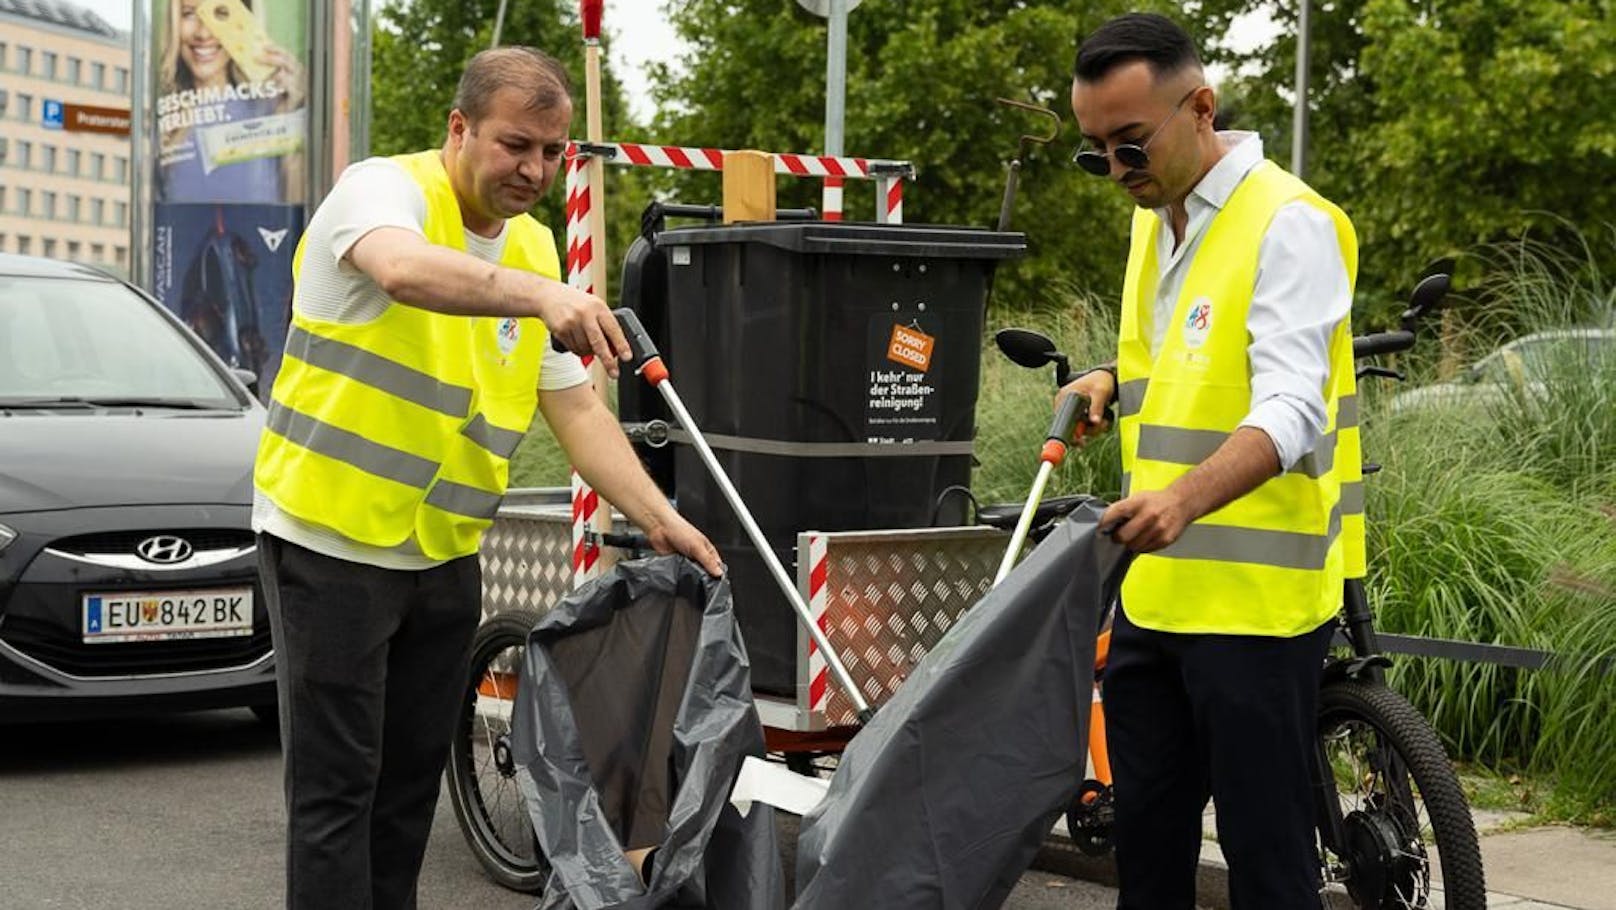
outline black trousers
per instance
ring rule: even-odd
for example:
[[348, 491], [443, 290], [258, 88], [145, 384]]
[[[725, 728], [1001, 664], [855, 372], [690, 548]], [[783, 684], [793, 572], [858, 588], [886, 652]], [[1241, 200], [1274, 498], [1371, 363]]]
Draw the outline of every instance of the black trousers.
[[1219, 844], [1228, 863], [1232, 907], [1236, 910], [1318, 910], [1320, 888], [1311, 782], [1319, 684], [1333, 623], [1294, 638], [1167, 633], [1139, 628], [1128, 620], [1125, 609], [1117, 610], [1103, 687], [1116, 802], [1115, 844], [1120, 886], [1119, 910], [1189, 910], [1195, 906], [1196, 869], [1202, 836], [1202, 813], [1209, 797], [1215, 802]]
[[394, 571], [331, 558], [268, 535], [259, 535], [259, 564], [275, 646], [288, 825], [286, 906], [295, 910], [410, 910], [416, 906], [416, 888], [458, 708], [464, 696], [470, 644], [480, 617], [481, 579], [476, 555], [423, 571]]

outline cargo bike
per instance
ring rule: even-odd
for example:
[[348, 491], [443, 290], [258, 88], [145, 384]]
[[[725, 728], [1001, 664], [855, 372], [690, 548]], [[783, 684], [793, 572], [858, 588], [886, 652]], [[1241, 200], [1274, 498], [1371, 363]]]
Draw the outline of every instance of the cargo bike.
[[[645, 236], [629, 251], [622, 288], [653, 339], [671, 354], [697, 415], [679, 420], [632, 378], [619, 390], [622, 420], [660, 482], [725, 553], [752, 662], [753, 695], [770, 749], [801, 773], [845, 747], [872, 706], [886, 702], [931, 649], [990, 588], [1007, 556], [1008, 531], [1037, 538], [1088, 497], [1064, 497], [978, 510], [972, 523], [949, 493], [967, 486], [981, 315], [994, 264], [1021, 252], [1021, 236], [957, 229], [810, 224], [665, 229], [648, 215]], [[1448, 906], [1480, 906], [1481, 871], [1469, 814], [1440, 746], [1417, 714], [1384, 686], [1363, 587], [1348, 584], [1342, 626], [1353, 656], [1331, 662], [1321, 718], [1320, 845], [1326, 906], [1426, 907], [1439, 853]], [[512, 491], [484, 546], [486, 620], [474, 646], [471, 681], [448, 772], [452, 803], [474, 853], [494, 879], [513, 889], [537, 891], [550, 875], [517, 786], [508, 730], [522, 648], [543, 611], [570, 588], [570, 505], [566, 491]], [[1108, 847], [1109, 791], [1099, 722], [1090, 776], [1071, 798], [1063, 844], [1094, 853]], [[747, 519], [727, 506], [723, 478], [732, 478], [779, 562], [795, 566], [801, 624], [777, 584], [786, 580], [752, 549]], [[1360, 341], [1359, 356], [1396, 350], [1413, 342], [1410, 330]], [[1006, 342], [1006, 353], [1029, 365], [1062, 360], [1052, 347], [1032, 350]], [[625, 533], [599, 541], [636, 557], [644, 541]], [[723, 470], [702, 471], [703, 448]], [[863, 340], [862, 350], [847, 351], [849, 337]]]

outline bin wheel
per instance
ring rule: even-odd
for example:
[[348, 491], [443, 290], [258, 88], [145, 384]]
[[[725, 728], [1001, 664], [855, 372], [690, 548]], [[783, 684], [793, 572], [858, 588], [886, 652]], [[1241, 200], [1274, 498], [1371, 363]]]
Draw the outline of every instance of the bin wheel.
[[510, 743], [511, 718], [528, 635], [540, 618], [535, 612], [511, 611], [496, 614], [483, 622], [473, 640], [466, 698], [459, 713], [446, 774], [454, 814], [473, 854], [492, 879], [506, 888], [527, 893], [539, 893], [550, 876], [550, 866], [539, 844], [516, 779]]

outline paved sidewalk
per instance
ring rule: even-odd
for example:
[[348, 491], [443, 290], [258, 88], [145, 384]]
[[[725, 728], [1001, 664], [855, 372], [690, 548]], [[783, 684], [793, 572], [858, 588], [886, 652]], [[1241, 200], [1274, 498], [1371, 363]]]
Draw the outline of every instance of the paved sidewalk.
[[[1479, 810], [1474, 813], [1481, 842], [1489, 910], [1616, 910], [1616, 831], [1586, 829], [1557, 825], [1520, 827], [1531, 817], [1525, 814]], [[1110, 857], [1086, 857], [1059, 837], [1039, 855], [1034, 867], [1109, 885], [1115, 885], [1115, 869]], [[1199, 903], [1214, 910], [1228, 910], [1226, 862], [1212, 837], [1212, 813], [1206, 815], [1208, 838], [1203, 847], [1199, 880]], [[1439, 887], [1433, 889], [1431, 908], [1444, 910]], [[1331, 907], [1350, 908], [1352, 903], [1343, 896]], [[1064, 825], [1057, 825], [1057, 834], [1064, 834]]]

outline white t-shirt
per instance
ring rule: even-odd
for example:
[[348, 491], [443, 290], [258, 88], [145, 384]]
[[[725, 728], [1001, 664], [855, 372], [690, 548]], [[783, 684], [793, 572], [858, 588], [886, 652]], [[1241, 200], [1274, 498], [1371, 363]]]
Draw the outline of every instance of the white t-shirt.
[[[423, 236], [427, 202], [418, 184], [400, 165], [386, 158], [372, 158], [348, 167], [310, 220], [304, 238], [304, 253], [293, 302], [296, 313], [318, 320], [355, 324], [376, 318], [392, 303], [385, 291], [343, 257], [360, 238], [380, 227], [398, 227]], [[356, 542], [332, 529], [303, 521], [281, 510], [260, 491], [255, 489], [251, 527], [331, 557], [393, 569], [421, 570], [443, 563], [421, 553], [413, 537], [397, 547], [381, 548]], [[563, 390], [589, 381], [581, 361], [572, 353], [558, 353], [546, 346], [539, 382], [540, 391]], [[503, 229], [498, 237], [487, 238], [465, 231], [466, 252], [482, 260], [497, 263], [502, 254], [506, 234]]]

